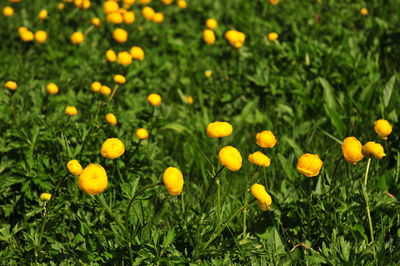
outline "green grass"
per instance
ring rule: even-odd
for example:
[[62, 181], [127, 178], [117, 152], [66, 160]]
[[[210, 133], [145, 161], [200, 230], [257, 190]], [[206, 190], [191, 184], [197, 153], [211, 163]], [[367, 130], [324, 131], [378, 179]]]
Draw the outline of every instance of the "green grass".
[[[11, 17], [0, 18], [0, 82], [14, 80], [20, 85], [14, 94], [3, 88], [0, 93], [0, 260], [3, 264], [16, 265], [34, 263], [72, 265], [132, 264], [271, 265], [393, 265], [400, 261], [400, 227], [399, 182], [400, 160], [398, 116], [399, 112], [398, 34], [400, 5], [398, 0], [378, 1], [284, 1], [274, 6], [265, 1], [188, 1], [188, 9], [180, 10], [174, 3], [168, 7], [155, 0], [149, 5], [166, 15], [161, 25], [143, 20], [139, 2], [131, 8], [136, 14], [135, 24], [118, 26], [106, 23], [101, 3], [93, 1], [89, 10], [76, 9], [72, 3], [65, 3], [65, 10], [58, 10], [55, 1], [23, 1], [0, 6], [11, 5], [16, 13]], [[243, 158], [243, 166], [237, 173], [224, 169], [220, 174], [221, 201], [221, 218], [217, 213], [217, 187], [212, 178], [218, 169], [218, 141], [206, 136], [206, 125], [217, 120], [233, 124], [233, 134], [221, 142], [238, 148]], [[363, 143], [374, 141], [383, 144], [387, 156], [381, 160], [372, 160], [365, 194], [363, 187], [368, 158], [355, 165], [348, 164], [343, 158], [340, 144], [334, 138], [341, 141], [348, 136], [355, 136]], [[77, 178], [68, 173], [66, 163], [75, 158], [84, 166], [97, 162], [105, 168], [109, 179], [109, 186], [101, 195], [91, 196], [78, 189]], [[143, 187], [162, 181], [162, 173], [170, 165], [182, 170], [185, 182], [183, 193], [176, 197], [169, 195], [164, 186], [156, 186], [137, 194]], [[134, 45], [143, 47], [146, 57], [144, 61], [135, 61], [127, 68], [105, 60], [106, 49], [127, 50]], [[318, 153], [325, 164], [317, 177], [307, 178], [296, 171], [296, 160], [305, 152]], [[110, 105], [98, 105], [108, 98], [90, 91], [90, 84], [95, 80], [114, 88], [113, 74], [125, 74], [128, 83], [119, 87]], [[119, 137], [127, 150], [121, 158], [112, 161], [100, 156], [100, 145], [109, 137]], [[268, 211], [261, 211], [248, 190], [253, 183], [264, 184], [274, 203]], [[16, 29], [24, 25], [33, 31], [44, 29], [50, 36], [45, 44], [22, 43]], [[255, 134], [266, 129], [273, 131], [279, 140], [273, 149], [260, 149], [255, 142]], [[216, 18], [220, 26], [216, 29], [217, 43], [210, 46], [202, 41], [205, 19]], [[230, 28], [246, 33], [245, 45], [237, 51], [228, 45], [223, 35]], [[393, 123], [393, 132], [386, 142], [374, 133], [373, 122], [383, 117]], [[91, 27], [90, 18], [100, 17], [104, 26], [90, 30], [81, 46], [72, 45], [68, 37], [75, 31], [87, 32]], [[248, 154], [261, 150], [271, 158], [271, 166], [265, 170], [247, 162]], [[112, 29], [123, 26], [129, 33], [128, 43], [118, 44], [112, 38]], [[146, 98], [149, 93], [159, 93], [164, 100], [154, 113]], [[135, 129], [145, 126], [150, 132], [150, 138], [139, 143], [135, 136]], [[112, 127], [105, 122], [104, 115], [110, 111], [118, 117], [118, 126]], [[51, 81], [60, 87], [59, 95], [47, 95], [45, 87]], [[80, 113], [69, 119], [64, 113], [65, 105], [75, 105]], [[41, 192], [52, 192], [54, 197], [47, 205], [38, 198]], [[278, 42], [269, 43], [265, 36], [273, 30], [280, 35]], [[371, 239], [365, 195], [367, 195], [375, 242]], [[49, 17], [44, 21], [37, 20], [37, 15], [42, 8], [48, 9]], [[243, 235], [243, 213], [241, 207], [250, 202], [246, 210], [247, 229]], [[194, 97], [194, 105], [184, 104], [183, 93]], [[361, 7], [369, 8], [369, 16], [360, 16]], [[204, 70], [213, 70], [211, 79], [204, 76]], [[56, 188], [58, 182], [65, 176], [65, 180]]]

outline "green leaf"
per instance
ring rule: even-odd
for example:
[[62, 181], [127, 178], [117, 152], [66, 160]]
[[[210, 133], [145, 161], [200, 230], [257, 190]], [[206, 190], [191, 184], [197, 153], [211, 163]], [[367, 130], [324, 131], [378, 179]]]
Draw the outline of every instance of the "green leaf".
[[396, 76], [392, 76], [388, 82], [387, 82], [383, 91], [383, 99], [385, 109], [387, 106], [388, 108], [389, 102], [390, 102], [393, 90], [396, 79]]
[[167, 235], [164, 236], [163, 241], [163, 247], [165, 248], [169, 247], [174, 240], [175, 236], [175, 231], [173, 227], [172, 229], [168, 230], [168, 231]]

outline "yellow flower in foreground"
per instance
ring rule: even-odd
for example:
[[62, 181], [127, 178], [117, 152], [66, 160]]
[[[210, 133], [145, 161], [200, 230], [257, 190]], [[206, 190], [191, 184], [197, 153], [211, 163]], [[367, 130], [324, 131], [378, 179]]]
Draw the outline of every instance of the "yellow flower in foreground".
[[14, 13], [14, 12], [13, 8], [9, 6], [5, 6], [2, 11], [2, 12], [4, 16], [9, 17], [13, 15]]
[[141, 140], [147, 139], [149, 135], [148, 131], [147, 130], [143, 128], [140, 128], [136, 130], [136, 137]]
[[79, 44], [83, 42], [84, 40], [84, 36], [82, 32], [74, 32], [70, 37], [72, 43], [75, 44]]
[[45, 201], [49, 201], [51, 199], [52, 195], [51, 193], [41, 193], [40, 196], [40, 200]]
[[342, 146], [342, 150], [345, 160], [350, 163], [355, 164], [361, 160], [362, 160], [364, 156], [362, 153], [362, 146], [361, 142], [354, 137], [348, 137], [344, 139]]
[[225, 122], [215, 121], [217, 122], [209, 123], [207, 126], [206, 132], [207, 130], [207, 136], [213, 138], [219, 138], [228, 136], [232, 134], [233, 128], [229, 123]]
[[74, 106], [67, 106], [65, 109], [65, 114], [70, 115], [68, 116], [73, 116], [77, 115], [78, 111], [76, 107]]
[[117, 74], [113, 76], [113, 78], [114, 82], [120, 84], [124, 84], [126, 83], [126, 79], [123, 75]]
[[164, 14], [160, 12], [156, 12], [158, 13], [155, 13], [152, 19], [153, 22], [157, 24], [162, 23], [164, 20]]
[[109, 138], [102, 144], [101, 151], [101, 155], [106, 158], [111, 159], [115, 159], [119, 157], [124, 154], [125, 150], [124, 143], [123, 145], [122, 141], [117, 138]]
[[297, 170], [301, 173], [308, 177], [313, 177], [318, 175], [322, 167], [323, 163], [319, 156], [320, 155], [315, 154], [305, 153], [298, 159], [297, 166]]
[[49, 83], [46, 87], [47, 92], [50, 94], [54, 95], [58, 94], [59, 90], [58, 86], [54, 83]]
[[114, 40], [120, 43], [124, 43], [126, 42], [128, 38], [128, 34], [127, 31], [121, 28], [116, 28], [113, 32], [113, 36]]
[[203, 31], [203, 41], [207, 44], [214, 44], [216, 40], [215, 34], [213, 30], [207, 29]]
[[380, 119], [374, 122], [374, 128], [376, 133], [383, 139], [387, 139], [387, 135], [388, 136], [391, 134], [392, 130], [392, 126], [387, 120], [383, 119]]
[[216, 29], [218, 25], [218, 22], [214, 19], [212, 18], [210, 18], [206, 20], [206, 27], [213, 30], [214, 29]]
[[159, 106], [161, 103], [161, 96], [158, 94], [153, 93], [153, 94], [148, 95], [147, 100], [152, 106]]
[[133, 59], [142, 61], [143, 59], [144, 61], [145, 56], [144, 52], [142, 48], [137, 46], [134, 46], [130, 49], [130, 53]]
[[267, 37], [267, 38], [269, 42], [273, 42], [277, 40], [279, 37], [279, 36], [276, 32], [272, 32], [268, 34]]
[[36, 41], [39, 43], [43, 43], [46, 42], [46, 41], [48, 37], [47, 32], [42, 30], [40, 30], [36, 32], [34, 36]]
[[111, 62], [115, 62], [117, 60], [117, 56], [115, 52], [112, 50], [110, 49], [106, 51], [106, 57], [107, 61]]
[[180, 9], [184, 9], [187, 8], [187, 2], [184, 0], [178, 0], [177, 3], [177, 4]]
[[15, 91], [18, 87], [17, 83], [14, 81], [7, 81], [4, 85], [4, 87], [12, 91]]
[[147, 6], [142, 9], [142, 13], [143, 17], [147, 20], [152, 20], [155, 14], [155, 10], [154, 12], [153, 8]]
[[102, 86], [100, 82], [96, 81], [92, 83], [91, 86], [91, 91], [95, 92], [99, 92], [101, 87]]
[[122, 65], [127, 66], [131, 64], [132, 62], [132, 57], [129, 52], [123, 51], [124, 52], [119, 52], [117, 58], [118, 63]]
[[369, 13], [367, 8], [361, 8], [360, 13], [360, 14], [364, 16], [368, 15], [368, 13]]
[[102, 85], [100, 88], [100, 93], [103, 95], [110, 95], [112, 90], [108, 86]]
[[264, 130], [264, 131], [257, 133], [256, 138], [256, 144], [261, 147], [264, 148], [271, 148], [275, 146], [277, 141], [275, 136], [272, 132], [268, 130]]
[[259, 151], [258, 151], [251, 154], [249, 155], [248, 159], [250, 163], [264, 167], [269, 167], [271, 162], [271, 159], [267, 156], [261, 152]]
[[189, 95], [183, 95], [183, 100], [184, 98], [185, 103], [189, 104], [193, 104], [194, 100], [193, 102], [193, 97]]
[[183, 176], [180, 170], [174, 167], [169, 167], [164, 171], [163, 176], [163, 180], [164, 184], [168, 191], [170, 195], [177, 195], [181, 194], [183, 188], [184, 182]]
[[265, 188], [263, 185], [259, 184], [253, 184], [251, 188], [251, 192], [254, 197], [258, 200], [258, 204], [261, 210], [265, 210], [269, 209], [270, 205], [272, 204], [272, 200], [271, 196], [267, 193]]
[[108, 181], [107, 174], [105, 170], [101, 165], [95, 164], [89, 164], [82, 172], [79, 176], [78, 179], [78, 184], [81, 190], [91, 195], [95, 195], [101, 193], [106, 189], [108, 185]]
[[231, 146], [224, 146], [220, 151], [218, 155], [220, 163], [232, 171], [237, 171], [241, 168], [242, 164], [242, 158], [239, 151], [235, 148]]
[[42, 20], [46, 19], [48, 15], [48, 11], [45, 9], [43, 9], [39, 12], [38, 17], [41, 21]]
[[363, 154], [367, 156], [371, 156], [375, 158], [376, 159], [381, 159], [386, 156], [383, 146], [381, 144], [374, 142], [367, 142], [363, 147], [362, 152], [363, 150]]
[[81, 174], [83, 169], [79, 161], [75, 160], [70, 160], [67, 164], [67, 168], [70, 173], [75, 176], [77, 176]]
[[117, 119], [115, 115], [111, 113], [107, 113], [109, 114], [106, 114], [105, 118], [108, 123], [113, 126], [117, 125]]

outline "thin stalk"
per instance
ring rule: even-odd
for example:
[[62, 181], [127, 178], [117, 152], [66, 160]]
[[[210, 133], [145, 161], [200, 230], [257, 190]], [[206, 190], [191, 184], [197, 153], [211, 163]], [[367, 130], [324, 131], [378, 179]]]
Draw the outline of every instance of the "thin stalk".
[[221, 219], [221, 193], [220, 180], [218, 179], [216, 179], [217, 189], [217, 216], [219, 222]]
[[42, 239], [44, 232], [45, 226], [47, 222], [47, 214], [46, 205], [44, 208], [44, 212], [43, 216], [42, 223], [40, 230], [39, 236], [37, 241], [34, 256], [35, 254], [36, 261], [38, 260], [39, 254], [41, 250], [40, 246], [41, 244]]
[[344, 143], [329, 133], [324, 130], [320, 131], [327, 136], [341, 145]]
[[118, 83], [117, 86], [116, 84], [111, 95], [108, 101], [108, 104], [107, 105], [111, 102], [115, 94], [118, 89], [119, 85], [118, 87]]

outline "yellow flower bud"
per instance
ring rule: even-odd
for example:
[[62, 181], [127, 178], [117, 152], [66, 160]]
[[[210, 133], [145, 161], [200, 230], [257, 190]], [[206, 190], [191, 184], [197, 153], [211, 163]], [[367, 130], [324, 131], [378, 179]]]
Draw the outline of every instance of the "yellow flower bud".
[[123, 75], [117, 74], [115, 75], [114, 75], [113, 79], [115, 83], [121, 84], [125, 84], [126, 83], [126, 79]]
[[135, 4], [135, 0], [123, 0], [123, 4], [128, 7], [129, 7]]
[[193, 100], [192, 96], [188, 95], [183, 95], [183, 100], [184, 98], [185, 103], [189, 104], [193, 104]]
[[161, 101], [161, 96], [158, 94], [153, 93], [153, 94], [148, 95], [147, 100], [152, 106], [158, 106], [160, 105], [162, 100]]
[[281, 0], [269, 0], [269, 3], [273, 5], [277, 5], [280, 1]]
[[58, 94], [59, 90], [58, 86], [54, 83], [49, 83], [46, 87], [47, 92], [50, 94], [54, 95]]
[[344, 139], [342, 146], [342, 150], [345, 160], [350, 163], [355, 164], [361, 160], [362, 160], [364, 156], [362, 153], [362, 146], [361, 142], [354, 137], [348, 137]]
[[106, 114], [105, 118], [108, 123], [113, 126], [117, 125], [117, 119], [115, 115], [111, 113], [107, 113], [109, 114]]
[[224, 146], [220, 151], [218, 155], [220, 163], [232, 171], [237, 171], [241, 168], [242, 164], [242, 158], [239, 151], [235, 148], [231, 146]]
[[102, 144], [101, 151], [101, 155], [106, 158], [110, 159], [114, 159], [118, 158], [122, 155], [124, 154], [125, 150], [124, 143], [123, 145], [122, 141], [117, 138], [109, 138]]
[[125, 24], [133, 24], [135, 21], [135, 15], [133, 11], [129, 11], [123, 14], [123, 20]]
[[297, 166], [297, 170], [301, 173], [308, 177], [313, 177], [318, 175], [322, 167], [323, 163], [319, 156], [316, 154], [305, 153], [298, 159]]
[[381, 144], [374, 142], [368, 142], [363, 146], [362, 151], [365, 156], [371, 156], [375, 158], [376, 159], [381, 159], [386, 156], [383, 146]]
[[134, 46], [130, 49], [130, 53], [133, 59], [143, 61], [145, 57], [144, 52], [142, 48], [137, 46]]
[[48, 15], [48, 11], [46, 9], [42, 9], [39, 13], [38, 17], [41, 21], [42, 20], [46, 19]]
[[21, 34], [28, 31], [28, 28], [24, 26], [22, 26], [18, 28], [18, 32], [20, 36]]
[[82, 172], [79, 176], [78, 179], [78, 184], [81, 190], [89, 194], [90, 195], [95, 195], [101, 193], [107, 188], [108, 184], [108, 179], [107, 174], [105, 170], [101, 165], [95, 164], [89, 164]]
[[48, 36], [46, 32], [42, 30], [40, 30], [36, 32], [34, 38], [35, 36], [35, 40], [39, 43], [43, 43], [46, 42]]
[[15, 91], [18, 87], [17, 83], [14, 81], [7, 81], [4, 85], [4, 87], [12, 91]]
[[174, 0], [161, 0], [164, 5], [170, 5], [173, 1]]
[[84, 36], [82, 32], [77, 32], [73, 33], [70, 37], [72, 43], [75, 44], [79, 44], [83, 42], [84, 40]]
[[219, 138], [228, 136], [232, 134], [233, 128], [229, 123], [225, 122], [215, 121], [217, 122], [209, 123], [207, 126], [207, 136], [213, 138]]
[[13, 8], [9, 6], [5, 6], [2, 11], [2, 12], [4, 16], [9, 17], [13, 15], [14, 13], [14, 12]]
[[64, 3], [58, 3], [57, 6], [58, 9], [60, 10], [64, 9]]
[[75, 160], [70, 160], [67, 164], [67, 168], [70, 173], [75, 176], [77, 176], [81, 174], [83, 169], [79, 161]]
[[361, 8], [360, 13], [363, 17], [364, 16], [368, 15], [368, 13], [369, 13], [367, 8]]
[[203, 31], [203, 41], [208, 44], [214, 44], [216, 40], [215, 34], [212, 30], [208, 29], [207, 29]]
[[142, 9], [142, 13], [143, 17], [147, 20], [152, 20], [155, 14], [155, 11], [150, 7], [147, 6]]
[[277, 40], [279, 37], [279, 36], [276, 32], [272, 32], [268, 34], [267, 37], [267, 38], [269, 42], [273, 42]]
[[210, 78], [213, 74], [212, 70], [206, 70], [204, 73], [204, 75], [208, 78]]
[[91, 24], [96, 27], [100, 27], [101, 25], [101, 20], [99, 18], [95, 17], [91, 19]]
[[52, 194], [50, 193], [41, 193], [40, 196], [40, 200], [45, 201], [50, 201], [50, 200], [52, 196]]
[[113, 31], [113, 36], [114, 40], [115, 40], [120, 43], [122, 43], [126, 42], [128, 38], [128, 34], [125, 30], [121, 28], [118, 28]]
[[215, 19], [211, 18], [210, 18], [206, 20], [206, 27], [212, 30], [216, 29], [218, 25], [218, 23]]
[[270, 205], [272, 204], [272, 200], [271, 196], [267, 193], [265, 188], [263, 185], [259, 184], [253, 184], [251, 188], [251, 192], [254, 197], [258, 200], [258, 204], [261, 210], [265, 210], [269, 209]]
[[187, 8], [187, 2], [184, 0], [178, 0], [177, 3], [177, 4], [180, 9], [184, 9]]
[[267, 156], [261, 152], [259, 151], [258, 151], [254, 153], [249, 155], [248, 159], [250, 163], [264, 167], [269, 167], [271, 162], [271, 159]]
[[147, 130], [143, 128], [140, 128], [136, 130], [136, 137], [141, 140], [147, 139], [149, 135], [148, 131]]
[[114, 13], [107, 14], [106, 20], [111, 23], [116, 24], [121, 24], [123, 21], [123, 15], [118, 12], [114, 12]]
[[30, 31], [29, 30], [22, 32], [20, 35], [20, 36], [22, 40], [22, 41], [27, 42], [31, 42], [34, 38], [34, 34]]
[[105, 1], [103, 5], [103, 10], [105, 14], [110, 14], [116, 12], [118, 12], [119, 8], [119, 6], [117, 2], [113, 1]]
[[67, 106], [65, 109], [65, 114], [70, 115], [68, 116], [73, 116], [77, 115], [78, 111], [76, 107], [74, 106]]
[[90, 8], [91, 4], [90, 0], [84, 0], [81, 6], [81, 8], [85, 9], [85, 10]]
[[183, 188], [184, 182], [183, 176], [180, 170], [174, 167], [169, 167], [164, 171], [163, 176], [163, 181], [165, 186], [170, 194], [175, 196], [181, 194]]
[[95, 92], [99, 92], [101, 87], [102, 86], [100, 82], [96, 81], [92, 83], [91, 86], [91, 91]]
[[114, 51], [109, 49], [109, 50], [106, 51], [106, 57], [107, 61], [111, 62], [115, 62], [117, 60], [117, 56], [115, 52]]
[[117, 58], [118, 63], [124, 66], [127, 66], [131, 64], [132, 62], [132, 57], [129, 52], [123, 51], [124, 52], [119, 52]]
[[226, 32], [224, 36], [229, 43], [229, 44], [238, 49], [238, 48], [242, 47], [245, 41], [245, 37], [246, 37], [244, 33], [234, 30], [230, 30]]
[[387, 135], [388, 136], [391, 134], [392, 130], [392, 126], [387, 120], [383, 119], [380, 119], [374, 122], [374, 128], [376, 133], [383, 139], [387, 139]]
[[102, 85], [100, 88], [100, 93], [103, 95], [110, 95], [111, 93], [111, 88], [107, 87], [109, 86]]
[[272, 132], [268, 130], [264, 130], [264, 131], [257, 133], [256, 138], [256, 144], [261, 147], [264, 148], [271, 148], [275, 146], [277, 141], [275, 136]]
[[164, 14], [160, 12], [156, 12], [158, 13], [155, 13], [152, 19], [154, 23], [158, 24], [163, 22], [164, 20]]

